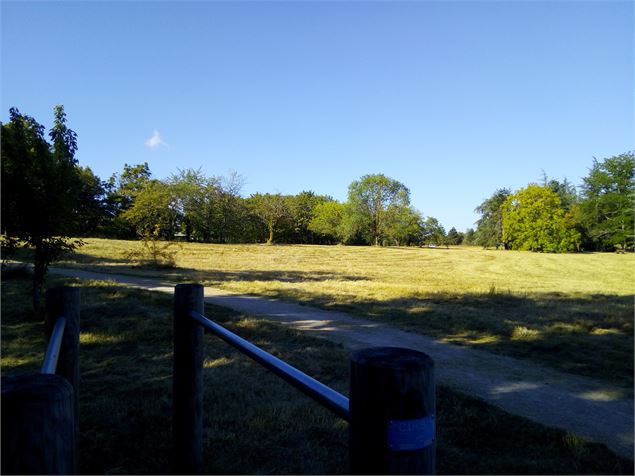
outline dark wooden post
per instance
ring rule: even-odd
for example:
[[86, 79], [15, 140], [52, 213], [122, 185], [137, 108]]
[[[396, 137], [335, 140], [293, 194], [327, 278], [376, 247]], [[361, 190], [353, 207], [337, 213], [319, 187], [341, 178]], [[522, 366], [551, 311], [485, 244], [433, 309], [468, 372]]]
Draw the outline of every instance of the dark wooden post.
[[80, 317], [80, 288], [61, 286], [48, 289], [46, 293], [46, 307], [45, 326], [47, 338], [50, 337], [58, 317], [63, 316], [67, 319], [59, 353], [56, 374], [66, 378], [73, 388], [73, 413], [75, 433], [75, 443], [77, 442], [79, 433], [79, 382], [80, 378], [79, 357]]
[[2, 406], [1, 453], [1, 466], [2, 474], [76, 474], [76, 453], [74, 423], [74, 409], [73, 388], [67, 380], [59, 375], [47, 374], [31, 374], [12, 377], [2, 377], [1, 402]]
[[353, 353], [351, 357], [350, 418], [350, 473], [355, 474], [435, 474], [436, 433], [435, 428], [435, 386], [432, 359], [424, 353], [409, 349], [393, 347], [379, 347], [361, 350]]
[[176, 474], [193, 474], [200, 473], [202, 469], [202, 429], [203, 359], [204, 351], [203, 328], [190, 317], [190, 312], [195, 311], [202, 314], [204, 310], [204, 287], [199, 284], [180, 284], [175, 287], [174, 302], [173, 413], [172, 423], [174, 452], [174, 469]]

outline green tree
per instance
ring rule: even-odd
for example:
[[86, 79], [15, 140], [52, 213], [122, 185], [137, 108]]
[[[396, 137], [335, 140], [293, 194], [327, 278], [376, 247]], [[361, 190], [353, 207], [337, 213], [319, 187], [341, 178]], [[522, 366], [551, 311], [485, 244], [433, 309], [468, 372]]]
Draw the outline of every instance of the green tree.
[[295, 243], [312, 244], [315, 242], [315, 238], [314, 233], [309, 225], [315, 214], [315, 210], [317, 206], [327, 201], [328, 197], [316, 195], [313, 191], [303, 191], [298, 194], [288, 198], [288, 206], [291, 217], [291, 233], [292, 231], [291, 241]]
[[284, 197], [280, 194], [265, 194], [255, 193], [249, 199], [249, 207], [252, 212], [262, 223], [266, 227], [268, 235], [266, 243], [271, 245], [274, 240], [275, 234], [283, 226], [285, 221], [289, 220], [290, 216], [290, 211]]
[[33, 305], [35, 310], [40, 310], [41, 292], [50, 263], [80, 245], [82, 241], [70, 239], [70, 235], [76, 231], [79, 196], [81, 182], [76, 165], [77, 136], [66, 124], [66, 117], [62, 106], [54, 106], [54, 123], [49, 133], [52, 143], [48, 143], [44, 137], [44, 127], [31, 117], [20, 113], [16, 108], [10, 108], [10, 121], [2, 126], [1, 176], [3, 244], [9, 253], [19, 245], [33, 250]]
[[398, 246], [407, 246], [419, 242], [422, 226], [422, 216], [418, 211], [411, 207], [398, 204], [388, 206], [386, 234], [388, 240]]
[[446, 237], [444, 227], [440, 223], [435, 217], [428, 217], [422, 222], [421, 233], [421, 242], [424, 244], [433, 245], [437, 246], [446, 244]]
[[568, 181], [566, 177], [562, 182], [556, 179], [549, 179], [543, 170], [543, 186], [549, 188], [559, 196], [561, 203], [561, 207], [566, 211], [568, 211], [577, 203], [578, 199], [577, 191], [574, 185]]
[[580, 233], [575, 229], [575, 224], [571, 215], [562, 208], [559, 196], [547, 186], [540, 186], [536, 184], [531, 184], [508, 197], [502, 205], [503, 217], [503, 242], [511, 249], [547, 252], [561, 252], [574, 251], [579, 248], [581, 241]]
[[507, 198], [511, 193], [510, 189], [502, 188], [495, 191], [491, 197], [483, 201], [474, 211], [482, 216], [476, 223], [477, 227], [474, 238], [474, 244], [482, 246], [485, 248], [490, 247], [498, 248], [502, 244], [503, 226], [503, 216], [501, 207]]
[[401, 183], [382, 174], [364, 175], [359, 181], [355, 181], [350, 184], [348, 194], [348, 209], [351, 216], [348, 221], [358, 227], [363, 234], [367, 236], [369, 242], [379, 245], [387, 235], [388, 228], [399, 206], [408, 207], [410, 203], [408, 188]]
[[464, 237], [463, 233], [457, 231], [455, 227], [453, 227], [448, 231], [447, 236], [447, 242], [452, 245], [460, 245], [463, 241]]
[[77, 170], [79, 177], [79, 190], [78, 205], [76, 211], [75, 222], [76, 220], [75, 228], [81, 236], [90, 236], [100, 232], [103, 228], [108, 216], [107, 192], [106, 185], [89, 167], [82, 167], [78, 165]]
[[309, 229], [314, 233], [321, 236], [323, 240], [331, 243], [338, 242], [342, 242], [344, 238], [341, 228], [345, 212], [345, 205], [335, 200], [331, 200], [317, 204], [314, 210], [312, 219], [309, 223]]
[[157, 180], [151, 180], [139, 191], [135, 193], [134, 200], [131, 206], [120, 215], [133, 226], [139, 237], [150, 236], [158, 228], [160, 232], [160, 237], [166, 239], [173, 239], [175, 233], [179, 230], [183, 217], [175, 187], [168, 183]]
[[635, 183], [634, 179], [635, 161], [635, 155], [632, 151], [621, 155], [606, 158], [601, 162], [594, 158], [593, 166], [587, 177], [583, 178], [582, 193], [583, 200], [580, 204], [580, 218], [596, 248], [601, 250], [624, 249], [633, 249], [634, 239], [634, 217]]
[[173, 195], [171, 205], [179, 218], [179, 224], [185, 233], [187, 241], [191, 241], [193, 232], [202, 237], [206, 237], [210, 234], [208, 230], [212, 225], [214, 214], [215, 197], [218, 186], [215, 180], [210, 180], [206, 178], [200, 169], [179, 169], [177, 174], [173, 174], [168, 178], [167, 183], [170, 187]]
[[469, 228], [464, 232], [464, 237], [462, 243], [464, 245], [472, 245], [474, 244], [475, 236], [475, 231], [473, 228]]
[[103, 226], [104, 234], [110, 236], [129, 239], [138, 236], [137, 231], [132, 223], [123, 217], [124, 212], [132, 206], [136, 196], [151, 180], [152, 174], [146, 161], [145, 163], [134, 165], [125, 164], [121, 175], [113, 174], [105, 184], [106, 194], [105, 206], [106, 210], [106, 218]]

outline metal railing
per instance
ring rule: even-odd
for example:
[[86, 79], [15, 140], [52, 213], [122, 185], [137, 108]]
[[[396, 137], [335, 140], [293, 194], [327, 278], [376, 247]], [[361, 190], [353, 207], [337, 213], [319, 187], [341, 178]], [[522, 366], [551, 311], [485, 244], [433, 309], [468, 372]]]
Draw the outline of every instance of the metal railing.
[[350, 420], [349, 399], [343, 395], [299, 370], [228, 330], [199, 313], [192, 310], [190, 316], [207, 330], [220, 338], [280, 377], [346, 421]]
[[433, 362], [429, 356], [414, 350], [395, 347], [378, 347], [359, 350], [350, 355], [350, 399], [204, 316], [204, 287], [199, 284], [180, 284], [175, 287], [174, 302], [174, 355], [172, 424], [175, 474], [199, 474], [203, 467], [203, 364], [205, 356], [204, 332], [210, 332], [292, 385], [349, 423], [349, 468], [351, 474], [433, 474], [435, 466], [435, 399]]
[[64, 316], [60, 316], [56, 321], [52, 332], [50, 338], [41, 369], [41, 374], [55, 374], [60, 353], [60, 350], [66, 324], [66, 319]]

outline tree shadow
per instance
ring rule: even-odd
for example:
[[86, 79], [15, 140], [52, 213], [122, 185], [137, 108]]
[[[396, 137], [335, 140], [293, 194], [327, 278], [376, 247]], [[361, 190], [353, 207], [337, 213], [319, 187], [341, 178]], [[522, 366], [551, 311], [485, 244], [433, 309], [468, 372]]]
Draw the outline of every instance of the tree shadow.
[[551, 293], [537, 293], [522, 295], [507, 293], [461, 294], [437, 293], [427, 296], [390, 299], [385, 300], [364, 298], [345, 302], [330, 294], [293, 288], [268, 291], [268, 297], [344, 312], [396, 326], [404, 330], [426, 335], [452, 344], [485, 350], [499, 354], [539, 362], [565, 372], [603, 380], [624, 389], [632, 396], [633, 376], [633, 296], [601, 295], [575, 297]]

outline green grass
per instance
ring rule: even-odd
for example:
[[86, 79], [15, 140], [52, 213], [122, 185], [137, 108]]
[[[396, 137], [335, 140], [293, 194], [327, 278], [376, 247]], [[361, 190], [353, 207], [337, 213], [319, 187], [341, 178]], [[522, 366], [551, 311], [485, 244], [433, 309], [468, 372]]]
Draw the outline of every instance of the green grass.
[[[108, 282], [51, 279], [51, 285], [63, 283], [81, 287], [81, 313], [80, 468], [83, 474], [163, 474], [171, 472], [171, 383], [172, 361], [171, 328], [172, 298], [167, 295], [128, 289]], [[204, 416], [204, 472], [211, 474], [343, 474], [347, 472], [347, 424], [216, 338], [206, 336]], [[515, 417], [481, 401], [441, 387], [437, 389], [438, 473], [448, 474], [633, 474], [633, 462], [617, 457], [602, 445], [588, 443], [563, 431], [549, 429], [519, 417]], [[321, 339], [311, 338], [258, 317], [241, 315], [218, 307], [206, 306], [206, 315], [346, 395], [348, 388], [348, 356], [342, 347]], [[28, 279], [2, 274], [2, 375], [38, 371], [44, 353], [43, 324], [29, 312]]]
[[633, 394], [633, 295], [635, 291], [635, 254], [543, 254], [524, 252], [485, 250], [467, 247], [440, 249], [316, 246], [217, 245], [184, 243], [176, 255], [176, 268], [170, 271], [131, 266], [125, 255], [140, 246], [139, 242], [92, 239], [79, 251], [61, 264], [109, 272], [121, 272], [180, 280], [194, 280], [233, 291], [279, 298], [329, 309], [341, 310], [455, 343], [542, 363], [567, 372], [594, 377], [623, 388], [626, 393]]

